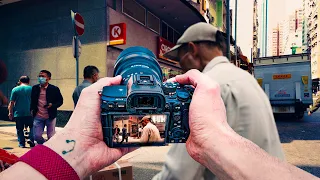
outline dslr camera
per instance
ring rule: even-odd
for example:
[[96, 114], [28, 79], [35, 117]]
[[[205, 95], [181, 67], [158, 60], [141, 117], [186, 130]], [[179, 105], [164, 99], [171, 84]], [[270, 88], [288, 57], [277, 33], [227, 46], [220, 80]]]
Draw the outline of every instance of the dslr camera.
[[121, 75], [123, 79], [120, 85], [109, 86], [105, 86], [101, 93], [101, 117], [103, 134], [103, 138], [106, 144], [110, 147], [158, 146], [163, 146], [169, 143], [185, 143], [190, 133], [188, 121], [189, 107], [194, 89], [188, 85], [181, 85], [175, 82], [167, 82], [163, 83], [163, 74], [154, 54], [146, 48], [137, 46], [125, 49], [119, 56], [116, 61], [114, 71], [114, 76]]

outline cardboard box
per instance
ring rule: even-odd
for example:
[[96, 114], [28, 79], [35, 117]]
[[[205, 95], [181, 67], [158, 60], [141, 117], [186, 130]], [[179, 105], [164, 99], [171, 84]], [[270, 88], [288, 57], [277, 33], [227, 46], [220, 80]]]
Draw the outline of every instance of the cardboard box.
[[117, 165], [115, 163], [111, 165], [102, 169], [99, 171], [84, 179], [87, 180], [120, 180], [119, 176], [119, 172], [121, 169], [121, 180], [133, 180], [133, 171], [132, 166], [128, 161], [122, 160], [117, 162], [116, 163], [118, 164], [118, 168]]

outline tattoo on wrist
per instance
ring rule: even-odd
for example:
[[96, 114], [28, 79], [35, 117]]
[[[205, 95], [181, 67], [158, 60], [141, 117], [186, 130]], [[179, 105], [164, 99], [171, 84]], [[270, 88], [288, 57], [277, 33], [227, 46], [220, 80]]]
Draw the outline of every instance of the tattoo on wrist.
[[75, 140], [66, 140], [66, 143], [73, 143], [73, 145], [71, 149], [70, 150], [66, 150], [62, 151], [63, 156], [64, 155], [68, 153], [73, 151], [75, 146], [76, 142]]

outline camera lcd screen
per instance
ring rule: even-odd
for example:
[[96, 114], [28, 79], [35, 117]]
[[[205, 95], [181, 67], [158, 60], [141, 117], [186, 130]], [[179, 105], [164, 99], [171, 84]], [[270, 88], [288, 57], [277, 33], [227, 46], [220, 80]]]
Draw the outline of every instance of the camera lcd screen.
[[138, 107], [153, 107], [154, 105], [154, 97], [138, 97]]
[[112, 131], [113, 135], [113, 144], [116, 146], [120, 146], [125, 144], [146, 145], [164, 144], [165, 142], [166, 125], [167, 115], [151, 115], [113, 115], [113, 127]]

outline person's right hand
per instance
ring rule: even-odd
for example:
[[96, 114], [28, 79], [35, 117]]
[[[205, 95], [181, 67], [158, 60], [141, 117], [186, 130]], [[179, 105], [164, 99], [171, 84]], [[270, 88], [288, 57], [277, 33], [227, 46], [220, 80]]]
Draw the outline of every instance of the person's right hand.
[[208, 145], [212, 145], [212, 141], [219, 142], [219, 136], [227, 133], [234, 132], [227, 123], [225, 106], [221, 97], [220, 92], [220, 86], [206, 75], [201, 73], [197, 70], [191, 70], [184, 74], [176, 76], [173, 80], [181, 84], [193, 85], [195, 89], [190, 106], [189, 111], [189, 120], [190, 134], [188, 138], [186, 146], [188, 152], [192, 158], [201, 163], [205, 160], [203, 156], [204, 156], [204, 151]]
[[13, 114], [11, 113], [9, 113], [8, 116], [10, 120], [13, 120]]

